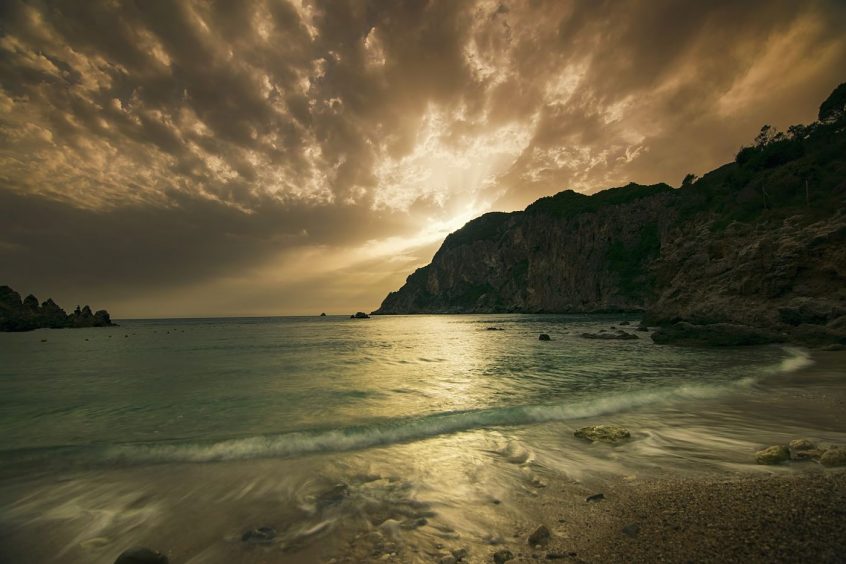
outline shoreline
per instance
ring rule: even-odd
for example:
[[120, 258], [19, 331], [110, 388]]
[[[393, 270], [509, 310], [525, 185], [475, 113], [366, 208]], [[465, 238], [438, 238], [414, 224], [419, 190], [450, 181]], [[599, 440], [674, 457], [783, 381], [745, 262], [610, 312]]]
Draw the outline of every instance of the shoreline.
[[[774, 373], [751, 385], [734, 388], [730, 394], [641, 407], [580, 419], [476, 429], [350, 451], [201, 463], [177, 462], [72, 471], [57, 469], [39, 478], [0, 482], [0, 561], [33, 563], [55, 561], [112, 564], [121, 551], [138, 544], [166, 553], [172, 564], [227, 561], [248, 563], [352, 562], [491, 563], [500, 551], [510, 551], [514, 562], [790, 562], [794, 561], [837, 562], [846, 551], [846, 471], [805, 461], [765, 467], [754, 463], [755, 450], [805, 436], [820, 444], [846, 444], [846, 426], [841, 415], [846, 407], [846, 352], [812, 352], [813, 365], [790, 357], [797, 367]], [[632, 430], [632, 439], [616, 445], [586, 443], [573, 437], [576, 427], [604, 423], [620, 424]], [[243, 531], [266, 526], [279, 532], [271, 544], [251, 545], [242, 541]], [[529, 546], [527, 539], [541, 524], [550, 530], [550, 539], [540, 547]], [[604, 498], [590, 503], [585, 498], [600, 493]]]

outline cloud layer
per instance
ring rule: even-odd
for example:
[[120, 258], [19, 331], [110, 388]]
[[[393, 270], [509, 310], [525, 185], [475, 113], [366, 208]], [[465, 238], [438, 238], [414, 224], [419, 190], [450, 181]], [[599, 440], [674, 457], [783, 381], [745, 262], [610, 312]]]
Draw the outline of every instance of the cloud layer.
[[0, 23], [0, 281], [70, 302], [87, 300], [110, 306], [116, 316], [291, 313], [372, 308], [416, 266], [427, 261], [442, 236], [483, 211], [520, 209], [538, 197], [567, 188], [588, 192], [630, 181], [677, 183], [686, 172], [701, 173], [725, 161], [766, 122], [782, 126], [811, 120], [820, 101], [840, 81], [846, 64], [846, 7], [840, 1], [663, 1], [399, 2], [263, 0], [220, 2], [6, 2]]

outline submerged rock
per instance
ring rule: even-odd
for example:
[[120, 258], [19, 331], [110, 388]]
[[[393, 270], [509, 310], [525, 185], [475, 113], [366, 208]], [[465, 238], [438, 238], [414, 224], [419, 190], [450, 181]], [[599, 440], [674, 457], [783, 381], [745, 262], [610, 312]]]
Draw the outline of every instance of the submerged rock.
[[609, 332], [602, 330], [597, 333], [581, 333], [580, 337], [587, 339], [616, 340], [632, 340], [639, 339], [638, 335], [621, 330], [616, 330], [613, 332]]
[[830, 467], [835, 467], [846, 466], [846, 448], [842, 447], [831, 447], [822, 454], [820, 458], [820, 463], [825, 466]]
[[613, 443], [621, 440], [630, 438], [631, 434], [626, 428], [617, 425], [609, 424], [604, 425], [596, 425], [579, 428], [574, 433], [574, 437], [595, 442], [608, 442]]
[[169, 560], [164, 554], [144, 547], [134, 547], [125, 551], [119, 555], [114, 564], [168, 564]]
[[750, 326], [730, 323], [718, 323], [699, 325], [686, 322], [679, 322], [672, 325], [661, 327], [652, 333], [652, 340], [657, 344], [691, 345], [698, 346], [744, 346], [783, 342], [786, 338], [769, 330], [755, 328]]
[[528, 539], [528, 543], [530, 546], [545, 545], [549, 540], [551, 535], [549, 529], [544, 525], [540, 525], [534, 532], [529, 535]]
[[541, 333], [539, 336], [539, 340], [542, 341], [551, 341], [551, 339], [550, 335]]
[[327, 490], [321, 493], [316, 497], [315, 501], [318, 508], [324, 508], [339, 503], [349, 495], [349, 486], [344, 483], [338, 483]]
[[780, 464], [790, 459], [790, 452], [788, 448], [782, 445], [775, 445], [756, 452], [755, 457], [757, 464], [770, 465]]
[[265, 526], [245, 531], [242, 535], [241, 540], [244, 542], [256, 544], [270, 544], [277, 535], [277, 531], [271, 527]]

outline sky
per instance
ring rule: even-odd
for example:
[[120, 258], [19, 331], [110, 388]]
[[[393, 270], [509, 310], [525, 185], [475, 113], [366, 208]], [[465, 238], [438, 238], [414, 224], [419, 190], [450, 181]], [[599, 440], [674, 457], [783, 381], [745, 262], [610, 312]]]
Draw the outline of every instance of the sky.
[[568, 188], [587, 193], [632, 182], [679, 184], [686, 173], [702, 174], [726, 162], [767, 123], [781, 128], [814, 120], [819, 104], [846, 76], [846, 3], [841, 0], [699, 0], [350, 1], [338, 0], [32, 1], [0, 1], [0, 283], [72, 309], [77, 303], [108, 309], [115, 318], [347, 313], [372, 310], [416, 268], [428, 263], [445, 236], [482, 212], [520, 210], [536, 199]]

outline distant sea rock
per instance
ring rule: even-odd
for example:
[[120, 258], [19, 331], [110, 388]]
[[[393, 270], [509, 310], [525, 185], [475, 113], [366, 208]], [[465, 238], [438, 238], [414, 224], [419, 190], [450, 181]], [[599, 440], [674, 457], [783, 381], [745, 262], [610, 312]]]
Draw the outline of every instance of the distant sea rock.
[[0, 331], [27, 331], [42, 328], [73, 328], [114, 326], [107, 311], [101, 309], [93, 313], [89, 306], [78, 307], [69, 315], [50, 298], [39, 305], [38, 299], [31, 294], [22, 299], [18, 293], [8, 286], [0, 286]]
[[733, 161], [680, 186], [631, 184], [586, 195], [569, 190], [537, 200], [522, 211], [484, 214], [447, 236], [431, 263], [413, 272], [399, 290], [389, 293], [374, 314], [453, 313], [559, 313], [642, 312], [644, 326], [657, 327], [653, 341], [663, 344], [744, 345], [786, 341], [813, 347], [837, 349], [846, 347], [846, 207], [846, 108], [835, 92], [821, 107], [819, 122], [791, 127], [786, 135], [764, 128], [753, 146], [743, 148]]
[[371, 317], [367, 313], [359, 311], [349, 317], [352, 319], [368, 319]]

